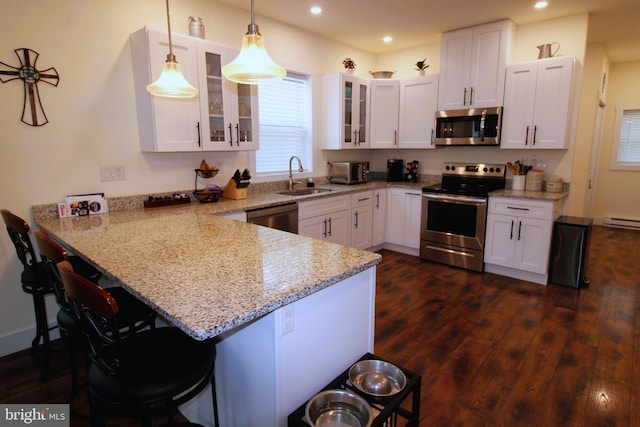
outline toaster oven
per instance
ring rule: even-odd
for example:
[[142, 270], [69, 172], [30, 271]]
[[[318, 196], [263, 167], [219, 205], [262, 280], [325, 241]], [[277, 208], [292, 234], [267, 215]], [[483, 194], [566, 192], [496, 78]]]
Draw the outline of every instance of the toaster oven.
[[369, 162], [363, 161], [333, 161], [328, 163], [329, 167], [328, 178], [329, 182], [333, 183], [350, 185], [351, 184], [366, 183], [369, 179]]

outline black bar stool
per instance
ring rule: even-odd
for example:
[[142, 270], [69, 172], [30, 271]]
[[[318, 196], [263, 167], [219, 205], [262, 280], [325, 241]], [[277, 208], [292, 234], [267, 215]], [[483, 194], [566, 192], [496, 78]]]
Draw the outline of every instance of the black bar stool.
[[[57, 322], [61, 337], [66, 340], [69, 346], [71, 375], [72, 381], [70, 395], [70, 401], [72, 405], [77, 389], [77, 364], [75, 358], [76, 344], [84, 345], [84, 335], [80, 320], [76, 315], [65, 292], [63, 283], [57, 267], [58, 262], [70, 261], [70, 257], [64, 248], [51, 239], [49, 235], [42, 230], [35, 230], [34, 234], [37, 245], [40, 251], [40, 257], [47, 273], [60, 309], [57, 315]], [[118, 287], [104, 288], [116, 301], [121, 309], [118, 316], [123, 329], [119, 332], [124, 335], [137, 332], [142, 329], [155, 327], [156, 312], [122, 288]], [[84, 273], [91, 272], [85, 268]], [[82, 277], [89, 278], [82, 274], [78, 272]]]
[[166, 414], [170, 422], [175, 422], [175, 411], [178, 406], [192, 399], [210, 383], [212, 388], [214, 424], [219, 426], [214, 376], [216, 349], [213, 340], [197, 341], [175, 327], [149, 329], [125, 336], [119, 333], [118, 317], [119, 307], [116, 301], [108, 292], [74, 272], [69, 263], [63, 260], [58, 267], [66, 292], [76, 313], [80, 318], [87, 337], [87, 349], [90, 362], [88, 374], [92, 426], [102, 426], [106, 418], [123, 417], [133, 417], [141, 419], [147, 426], [151, 426], [151, 416], [158, 414]]
[[33, 300], [36, 323], [36, 335], [32, 342], [32, 354], [34, 357], [42, 341], [43, 358], [41, 364], [41, 380], [46, 380], [48, 372], [49, 342], [49, 330], [45, 302], [45, 296], [54, 292], [52, 285], [42, 263], [37, 260], [29, 234], [30, 229], [27, 221], [2, 208], [1, 213], [10, 237], [15, 247], [17, 255], [23, 266], [23, 271], [21, 275], [21, 282], [23, 291], [31, 295]]

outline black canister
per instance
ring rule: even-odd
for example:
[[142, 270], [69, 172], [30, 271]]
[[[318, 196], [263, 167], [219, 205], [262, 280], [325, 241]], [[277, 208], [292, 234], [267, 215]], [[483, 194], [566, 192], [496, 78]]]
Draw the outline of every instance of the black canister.
[[387, 182], [399, 182], [403, 181], [404, 177], [404, 161], [401, 159], [388, 159], [387, 164]]

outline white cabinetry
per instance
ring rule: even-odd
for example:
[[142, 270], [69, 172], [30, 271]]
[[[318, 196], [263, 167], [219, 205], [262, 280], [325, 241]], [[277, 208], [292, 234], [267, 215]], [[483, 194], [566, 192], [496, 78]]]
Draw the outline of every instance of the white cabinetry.
[[489, 197], [489, 201], [484, 253], [485, 271], [542, 284], [547, 284], [549, 253], [553, 226], [553, 222], [561, 213], [562, 203], [560, 202], [498, 197]]
[[373, 223], [373, 191], [365, 191], [352, 194], [351, 207], [351, 222], [352, 226], [351, 231], [351, 246], [358, 249], [369, 249], [372, 245]]
[[438, 110], [467, 108], [492, 107], [503, 105], [503, 101], [505, 74], [505, 68], [510, 58], [515, 30], [514, 24], [508, 20], [504, 20], [473, 27], [444, 33], [442, 37], [440, 67], [440, 78], [438, 98]]
[[437, 106], [438, 78], [437, 74], [401, 80], [371, 80], [371, 111], [370, 118], [371, 148], [379, 149], [408, 148], [414, 149], [435, 148], [433, 141], [434, 118]]
[[438, 88], [438, 74], [400, 80], [399, 141], [399, 148], [418, 149], [435, 148], [434, 142], [435, 114], [437, 110]]
[[398, 148], [398, 136], [400, 92], [400, 82], [397, 80], [383, 79], [375, 79], [370, 82], [371, 92], [371, 108], [370, 121], [371, 139], [370, 143], [371, 147], [379, 149]]
[[385, 241], [386, 219], [386, 201], [387, 189], [378, 189], [373, 191], [373, 207], [372, 246], [382, 245]]
[[400, 247], [393, 249], [406, 253], [417, 255], [420, 244], [420, 229], [421, 203], [422, 199], [420, 190], [414, 190], [398, 188], [392, 188], [387, 190], [387, 201], [386, 242]]
[[321, 138], [323, 149], [348, 149], [369, 148], [368, 117], [370, 103], [369, 80], [341, 73], [322, 75], [322, 115]]
[[351, 215], [351, 195], [343, 195], [322, 198], [298, 203], [298, 234], [348, 246], [351, 244], [351, 225], [350, 221]]
[[546, 149], [566, 149], [568, 144], [571, 119], [575, 68], [576, 59], [572, 57], [556, 57], [512, 65], [507, 68], [501, 143], [502, 149], [521, 149], [525, 148]]
[[163, 32], [144, 28], [131, 35], [132, 56], [141, 151], [163, 152], [253, 150], [258, 149], [257, 132], [257, 95], [256, 89], [246, 85], [239, 85], [222, 78], [220, 67], [234, 58], [235, 53], [232, 49], [201, 39], [172, 33], [173, 51], [186, 79], [199, 90], [199, 96], [193, 99], [170, 100], [154, 97], [147, 92], [146, 86], [159, 77], [168, 52], [168, 35]]

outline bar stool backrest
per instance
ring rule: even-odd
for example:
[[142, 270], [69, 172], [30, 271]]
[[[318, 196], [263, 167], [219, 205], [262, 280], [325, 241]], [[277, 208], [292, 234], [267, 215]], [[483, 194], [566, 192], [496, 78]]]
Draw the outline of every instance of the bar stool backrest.
[[37, 260], [35, 254], [34, 248], [29, 235], [30, 228], [27, 222], [23, 219], [17, 216], [8, 210], [3, 209], [0, 210], [8, 232], [11, 239], [15, 247], [17, 255], [26, 270], [32, 270], [36, 268]]

